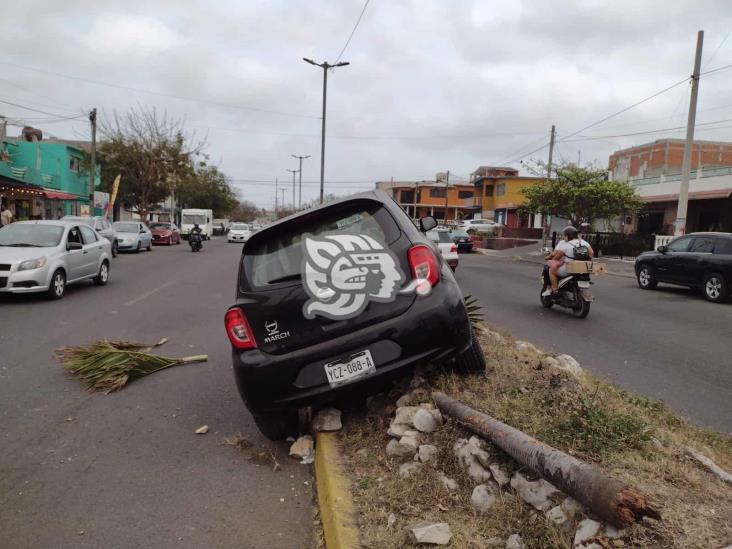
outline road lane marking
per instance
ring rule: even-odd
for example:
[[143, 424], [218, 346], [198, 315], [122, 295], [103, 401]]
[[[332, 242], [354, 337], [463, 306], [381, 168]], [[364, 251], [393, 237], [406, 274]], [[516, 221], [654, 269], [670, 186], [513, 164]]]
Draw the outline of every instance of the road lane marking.
[[125, 306], [129, 306], [133, 305], [146, 298], [156, 293], [166, 287], [173, 283], [169, 281], [162, 285], [141, 295], [134, 299], [126, 303], [125, 302]]

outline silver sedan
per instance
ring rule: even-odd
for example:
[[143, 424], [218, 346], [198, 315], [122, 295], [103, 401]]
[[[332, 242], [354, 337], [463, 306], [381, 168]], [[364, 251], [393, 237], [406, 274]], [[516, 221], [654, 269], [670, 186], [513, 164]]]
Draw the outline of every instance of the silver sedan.
[[122, 250], [133, 251], [139, 253], [143, 248], [148, 251], [152, 251], [153, 236], [150, 230], [144, 223], [136, 221], [130, 221], [124, 222], [120, 221], [113, 224], [113, 227], [116, 232], [118, 248], [121, 252]]
[[50, 298], [59, 299], [64, 296], [66, 285], [91, 278], [98, 285], [105, 285], [108, 281], [112, 245], [83, 222], [58, 220], [60, 221], [21, 221], [0, 228], [0, 293], [30, 293], [47, 292]]

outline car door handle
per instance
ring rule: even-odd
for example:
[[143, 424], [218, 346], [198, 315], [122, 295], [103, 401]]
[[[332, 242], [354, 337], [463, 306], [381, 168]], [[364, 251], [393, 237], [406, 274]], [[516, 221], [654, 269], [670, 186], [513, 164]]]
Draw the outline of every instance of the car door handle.
[[83, 250], [83, 254], [88, 254], [88, 250]]

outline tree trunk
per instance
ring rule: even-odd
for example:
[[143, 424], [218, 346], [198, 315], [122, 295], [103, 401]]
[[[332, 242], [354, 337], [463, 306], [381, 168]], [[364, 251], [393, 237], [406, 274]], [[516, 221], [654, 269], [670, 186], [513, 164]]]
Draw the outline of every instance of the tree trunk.
[[660, 514], [651, 507], [645, 496], [621, 481], [611, 477], [592, 465], [585, 463], [530, 436], [439, 392], [433, 392], [432, 396], [442, 413], [454, 418], [461, 424], [478, 435], [489, 440], [512, 457], [520, 464], [529, 468], [547, 480], [556, 487], [581, 502], [602, 520], [621, 528], [641, 520], [644, 515], [660, 520]]

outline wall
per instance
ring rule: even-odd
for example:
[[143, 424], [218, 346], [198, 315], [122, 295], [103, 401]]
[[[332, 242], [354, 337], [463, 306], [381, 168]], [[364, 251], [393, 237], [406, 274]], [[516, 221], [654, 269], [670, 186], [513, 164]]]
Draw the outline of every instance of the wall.
[[[476, 182], [475, 199], [475, 204], [480, 205], [483, 212], [491, 212], [497, 209], [510, 208], [515, 208], [521, 205], [525, 202], [525, 198], [521, 190], [527, 187], [541, 184], [545, 181], [543, 178], [527, 177], [498, 177], [494, 178], [481, 179]], [[487, 196], [483, 199], [483, 185], [493, 186], [493, 196]], [[506, 185], [506, 191], [504, 195], [498, 196], [497, 189], [500, 184]]]

